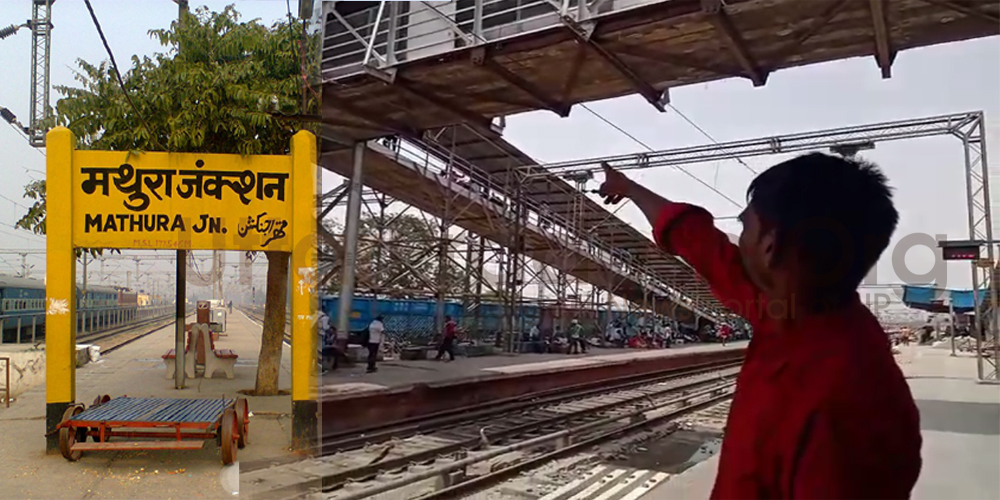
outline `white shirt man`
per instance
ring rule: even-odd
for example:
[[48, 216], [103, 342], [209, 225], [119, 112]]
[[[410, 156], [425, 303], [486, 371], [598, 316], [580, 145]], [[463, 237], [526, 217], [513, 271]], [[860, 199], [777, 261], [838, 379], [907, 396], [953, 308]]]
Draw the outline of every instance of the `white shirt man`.
[[377, 371], [376, 364], [378, 350], [383, 338], [384, 330], [383, 317], [380, 315], [373, 320], [368, 326], [368, 342], [367, 347], [368, 351], [367, 368], [367, 373], [373, 373]]
[[371, 322], [368, 327], [369, 334], [368, 338], [368, 342], [374, 344], [379, 344], [382, 342], [384, 330], [384, 323], [380, 320], [381, 316]]
[[318, 322], [318, 333], [320, 337], [321, 345], [322, 346], [326, 344], [326, 339], [328, 331], [329, 333], [330, 323], [329, 318], [325, 312], [321, 310], [319, 313]]

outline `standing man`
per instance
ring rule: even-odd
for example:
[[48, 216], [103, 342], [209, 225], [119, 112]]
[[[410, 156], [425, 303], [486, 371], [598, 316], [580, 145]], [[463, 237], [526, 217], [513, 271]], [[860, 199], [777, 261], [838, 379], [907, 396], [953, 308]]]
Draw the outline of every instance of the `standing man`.
[[336, 364], [336, 359], [333, 352], [331, 352], [327, 344], [330, 325], [329, 317], [321, 308], [318, 313], [317, 328], [317, 332], [319, 339], [320, 362], [321, 376], [329, 371], [330, 360], [331, 356], [334, 358], [334, 364]]
[[536, 323], [531, 326], [529, 333], [529, 340], [531, 344], [531, 351], [537, 353], [544, 353], [540, 336], [540, 332], [539, 325]]
[[748, 205], [739, 217], [744, 227], [737, 246], [715, 226], [712, 214], [700, 207], [665, 199], [604, 164], [605, 181], [599, 192], [610, 205], [628, 198], [636, 204], [652, 225], [657, 246], [684, 259], [707, 281], [718, 300], [748, 320], [755, 334], [746, 354], [729, 414], [712, 499], [745, 498], [908, 499], [922, 466], [919, 415], [909, 387], [893, 357], [883, 328], [858, 296], [857, 288], [888, 245], [899, 220], [885, 176], [874, 166], [859, 160], [816, 153], [800, 156], [771, 167], [752, 181], [747, 191]]
[[727, 324], [722, 324], [719, 329], [719, 337], [721, 341], [722, 346], [725, 347], [729, 338], [731, 337], [732, 331], [731, 327]]
[[383, 339], [384, 329], [383, 316], [379, 314], [368, 326], [368, 337], [367, 346], [368, 352], [366, 373], [373, 373], [377, 371], [376, 365], [378, 352]]
[[435, 360], [441, 360], [446, 352], [449, 356], [449, 361], [453, 361], [455, 359], [454, 352], [454, 344], [457, 333], [457, 325], [450, 316], [446, 316], [445, 319], [444, 334]]
[[583, 328], [579, 323], [577, 319], [573, 319], [568, 332], [569, 334], [569, 339], [570, 343], [569, 354], [574, 354], [581, 353], [585, 354], [587, 349], [586, 344], [583, 338]]

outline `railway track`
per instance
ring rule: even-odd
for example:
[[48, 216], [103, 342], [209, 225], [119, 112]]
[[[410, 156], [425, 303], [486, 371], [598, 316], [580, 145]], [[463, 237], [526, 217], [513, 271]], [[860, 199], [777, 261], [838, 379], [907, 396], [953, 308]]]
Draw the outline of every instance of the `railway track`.
[[147, 336], [163, 328], [173, 322], [176, 315], [169, 313], [138, 322], [92, 333], [77, 337], [77, 343], [94, 344], [100, 346], [102, 356]]
[[[243, 313], [249, 318], [254, 321], [258, 323], [263, 327], [264, 320], [263, 315], [249, 309], [239, 307], [236, 309]], [[290, 313], [286, 313], [286, 329], [284, 337], [285, 342], [290, 344], [291, 340], [291, 336], [288, 330], [288, 326], [290, 326]]]
[[363, 498], [448, 498], [485, 488], [511, 475], [547, 462], [567, 453], [703, 407], [731, 397], [740, 362], [727, 362], [612, 382], [607, 385], [540, 395], [518, 401], [493, 402], [444, 415], [438, 414], [399, 423], [323, 436], [324, 456], [301, 463], [280, 465], [269, 469], [247, 471], [245, 480], [261, 487], [260, 497], [280, 499], [302, 497], [303, 485], [289, 485], [287, 480], [274, 482], [270, 479], [304, 468], [322, 471], [323, 481], [308, 488], [314, 495], [331, 500], [355, 500]]

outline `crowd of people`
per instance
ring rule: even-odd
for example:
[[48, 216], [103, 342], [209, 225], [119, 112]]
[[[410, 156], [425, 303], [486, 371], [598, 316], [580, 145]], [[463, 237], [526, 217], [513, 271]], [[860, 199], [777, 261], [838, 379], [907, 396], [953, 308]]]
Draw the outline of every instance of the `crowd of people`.
[[565, 352], [569, 354], [585, 353], [588, 346], [646, 349], [665, 348], [682, 344], [719, 342], [724, 345], [730, 341], [750, 339], [751, 334], [750, 327], [741, 322], [733, 324], [720, 323], [717, 327], [705, 323], [700, 329], [674, 321], [662, 316], [645, 316], [640, 318], [633, 324], [623, 318], [615, 318], [609, 321], [602, 334], [596, 325], [587, 330], [578, 319], [572, 319], [565, 334], [558, 325], [549, 331], [545, 331], [541, 324], [534, 324], [520, 339], [525, 346], [522, 350], [530, 352]]
[[[523, 352], [585, 354], [590, 347], [609, 347], [643, 349], [667, 348], [682, 344], [719, 342], [724, 345], [730, 341], [750, 339], [750, 328], [743, 324], [734, 325], [721, 324], [717, 327], [706, 324], [699, 329], [659, 316], [641, 316], [633, 323], [622, 317], [611, 319], [602, 333], [596, 325], [585, 326], [577, 319], [572, 319], [564, 334], [559, 325], [545, 331], [540, 323], [533, 325], [520, 337]], [[320, 311], [318, 321], [320, 370], [324, 374], [338, 367], [345, 359], [346, 345], [339, 345], [337, 341], [337, 329], [325, 311]], [[355, 340], [366, 350], [366, 373], [378, 372], [377, 362], [380, 349], [385, 343], [387, 335], [384, 316], [378, 315]], [[434, 359], [440, 361], [451, 361], [455, 359], [455, 349], [461, 329], [456, 321], [450, 316], [446, 316], [444, 324], [434, 343], [437, 353]]]

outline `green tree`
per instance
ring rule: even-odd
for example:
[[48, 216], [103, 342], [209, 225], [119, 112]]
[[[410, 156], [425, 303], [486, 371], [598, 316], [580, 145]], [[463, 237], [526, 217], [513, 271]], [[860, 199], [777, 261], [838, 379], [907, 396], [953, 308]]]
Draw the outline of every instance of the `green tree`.
[[[148, 32], [167, 50], [150, 57], [131, 57], [131, 67], [122, 77], [127, 96], [119, 86], [111, 63], [92, 64], [80, 59], [75, 77], [79, 87], [54, 86], [63, 96], [55, 107], [54, 122], [73, 130], [80, 149], [256, 154], [288, 154], [290, 137], [302, 128], [301, 121], [288, 117], [318, 112], [318, 94], [311, 92], [303, 96], [303, 82], [316, 89], [315, 49], [303, 54], [299, 47], [317, 48], [318, 37], [311, 37], [301, 44], [304, 35], [300, 21], [290, 20], [266, 26], [255, 19], [244, 23], [232, 5], [217, 13], [204, 8], [185, 14], [168, 29]], [[266, 252], [268, 263], [265, 319], [255, 390], [257, 395], [277, 395], [282, 342], [284, 336], [289, 255], [281, 252]], [[16, 226], [45, 233], [44, 183], [35, 182], [26, 187], [26, 197], [36, 201]]]

